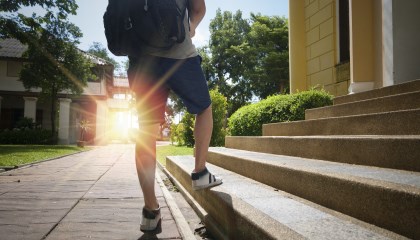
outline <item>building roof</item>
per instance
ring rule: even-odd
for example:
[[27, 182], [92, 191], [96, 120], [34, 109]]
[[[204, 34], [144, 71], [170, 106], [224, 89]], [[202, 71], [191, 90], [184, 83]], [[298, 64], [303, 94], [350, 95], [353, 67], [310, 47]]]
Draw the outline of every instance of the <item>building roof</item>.
[[0, 57], [15, 58], [22, 58], [23, 53], [27, 50], [27, 46], [23, 44], [19, 41], [16, 39], [8, 38], [10, 39], [0, 39]]
[[91, 62], [95, 64], [104, 66], [105, 65], [112, 65], [112, 63], [110, 63], [107, 61], [94, 55], [84, 51], [81, 51], [83, 54], [91, 60]]
[[[11, 38], [7, 38], [9, 39], [0, 39], [0, 57], [11, 58], [22, 58], [23, 53], [27, 50], [28, 47], [20, 42], [19, 40]], [[93, 55], [84, 51], [80, 50], [83, 54], [91, 60], [91, 62], [95, 64], [104, 66], [105, 65], [112, 65], [112, 64], [103, 59]]]

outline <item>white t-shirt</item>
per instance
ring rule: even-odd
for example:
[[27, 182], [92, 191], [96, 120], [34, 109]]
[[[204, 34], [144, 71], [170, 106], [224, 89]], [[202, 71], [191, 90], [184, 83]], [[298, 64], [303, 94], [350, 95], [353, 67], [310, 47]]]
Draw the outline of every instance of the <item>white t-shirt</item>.
[[195, 46], [192, 42], [189, 32], [188, 14], [188, 10], [185, 11], [187, 11], [185, 15], [184, 24], [185, 29], [186, 33], [185, 40], [181, 43], [175, 43], [175, 44], [171, 49], [167, 50], [149, 50], [148, 54], [154, 56], [169, 58], [176, 59], [184, 59], [197, 56], [198, 54], [196, 50]]

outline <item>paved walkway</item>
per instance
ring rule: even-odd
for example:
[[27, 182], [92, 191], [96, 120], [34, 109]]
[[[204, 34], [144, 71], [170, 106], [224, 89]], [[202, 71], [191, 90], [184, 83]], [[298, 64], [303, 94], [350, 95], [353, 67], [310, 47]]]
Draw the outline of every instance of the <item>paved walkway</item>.
[[141, 210], [144, 203], [139, 186], [135, 169], [134, 156], [134, 145], [122, 145], [115, 144], [51, 161], [45, 162], [0, 174], [0, 239], [4, 240], [15, 239], [45, 239], [49, 240], [60, 239], [182, 239], [159, 185], [156, 184], [156, 189], [163, 216], [161, 233], [155, 234], [143, 234], [139, 229]]

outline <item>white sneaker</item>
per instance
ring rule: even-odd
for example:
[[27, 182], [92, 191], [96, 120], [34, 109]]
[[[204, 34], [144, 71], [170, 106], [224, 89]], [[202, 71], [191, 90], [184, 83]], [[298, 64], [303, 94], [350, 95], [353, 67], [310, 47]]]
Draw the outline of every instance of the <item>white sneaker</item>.
[[156, 230], [159, 225], [161, 221], [161, 217], [160, 206], [159, 208], [155, 210], [151, 210], [144, 208], [143, 207], [141, 223], [140, 228], [141, 231], [146, 232], [152, 231]]
[[193, 173], [191, 174], [192, 182], [192, 187], [194, 190], [205, 189], [203, 188], [208, 188], [222, 184], [222, 179], [212, 174], [206, 168], [202, 171], [197, 173]]

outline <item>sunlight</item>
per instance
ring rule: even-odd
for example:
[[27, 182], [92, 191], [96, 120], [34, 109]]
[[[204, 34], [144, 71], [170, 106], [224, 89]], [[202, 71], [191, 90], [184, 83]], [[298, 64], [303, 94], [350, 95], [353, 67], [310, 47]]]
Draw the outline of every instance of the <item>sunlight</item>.
[[127, 139], [128, 135], [128, 131], [132, 128], [134, 124], [134, 120], [131, 115], [129, 111], [119, 111], [114, 113], [114, 116], [112, 124], [113, 128], [113, 132], [112, 137], [114, 139]]
[[117, 112], [116, 117], [115, 127], [119, 130], [124, 132], [128, 130], [130, 124], [129, 115], [128, 117], [128, 112]]

